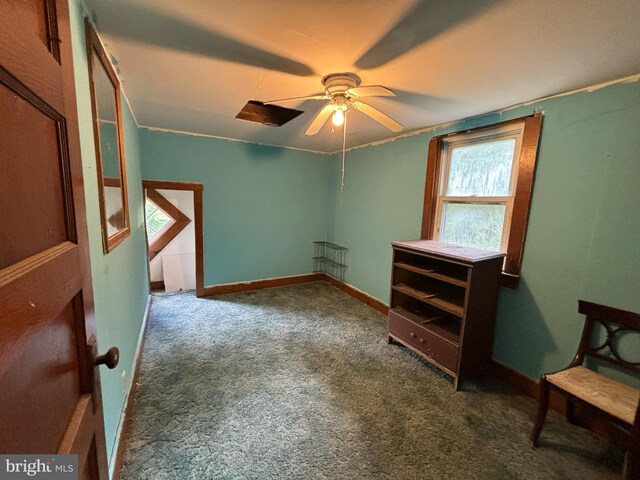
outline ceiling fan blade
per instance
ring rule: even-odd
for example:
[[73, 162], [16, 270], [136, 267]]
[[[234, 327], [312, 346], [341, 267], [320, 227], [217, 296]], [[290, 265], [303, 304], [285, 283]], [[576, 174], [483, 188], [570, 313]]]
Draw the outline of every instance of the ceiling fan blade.
[[272, 100], [262, 103], [269, 104], [287, 102], [297, 100], [320, 100], [329, 99], [330, 97], [323, 93], [314, 94], [306, 96], [292, 97], [280, 99]]
[[309, 136], [317, 134], [328, 119], [332, 114], [334, 110], [333, 108], [333, 104], [329, 103], [322, 109], [313, 121], [305, 133], [305, 135]]
[[395, 96], [396, 94], [391, 90], [383, 86], [379, 85], [372, 85], [370, 86], [355, 87], [347, 90], [347, 95], [356, 98], [374, 96]]
[[403, 125], [402, 125], [383, 113], [371, 106], [365, 103], [355, 101], [351, 102], [354, 108], [369, 116], [384, 126], [392, 131], [397, 132], [401, 131], [403, 129]]

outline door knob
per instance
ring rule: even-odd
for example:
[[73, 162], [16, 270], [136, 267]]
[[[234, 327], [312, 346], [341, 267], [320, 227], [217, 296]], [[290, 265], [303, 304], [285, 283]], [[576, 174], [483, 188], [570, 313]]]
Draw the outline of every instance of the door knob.
[[94, 366], [103, 365], [110, 369], [114, 369], [118, 365], [119, 361], [119, 349], [114, 346], [107, 350], [106, 354], [96, 356], [94, 362]]

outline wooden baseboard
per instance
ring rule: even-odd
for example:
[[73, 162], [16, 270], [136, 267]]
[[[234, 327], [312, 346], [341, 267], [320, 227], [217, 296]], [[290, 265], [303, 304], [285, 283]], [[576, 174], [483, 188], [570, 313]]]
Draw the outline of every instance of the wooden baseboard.
[[[517, 371], [498, 362], [493, 359], [490, 369], [493, 376], [510, 385], [520, 392], [528, 396], [537, 400], [538, 396], [538, 382]], [[566, 402], [564, 397], [560, 394], [554, 391], [550, 391], [549, 400], [549, 408], [563, 415], [566, 415]]]
[[388, 306], [381, 301], [352, 286], [345, 283], [326, 273], [311, 273], [308, 274], [244, 282], [233, 283], [209, 286], [204, 287], [204, 292], [202, 296], [212, 296], [250, 291], [318, 281], [325, 281], [378, 311], [386, 315], [388, 312]]
[[[609, 417], [598, 409], [583, 403], [574, 402], [574, 412], [575, 424], [596, 433], [615, 445], [625, 449], [630, 446], [630, 435], [613, 423]], [[492, 361], [491, 372], [498, 379], [510, 385], [520, 392], [537, 400], [538, 396], [538, 382], [496, 361]], [[552, 389], [549, 393], [549, 408], [565, 416], [567, 409], [567, 400], [563, 395]]]
[[233, 283], [209, 286], [205, 286], [202, 297], [212, 296], [250, 291], [298, 284], [325, 280], [325, 275], [320, 273], [312, 273], [310, 274], [274, 278], [254, 281]]
[[323, 275], [322, 280], [326, 281], [332, 285], [360, 301], [370, 306], [384, 315], [388, 315], [388, 307], [385, 303], [352, 286], [341, 281], [327, 274], [320, 274]]
[[161, 281], [151, 281], [150, 284], [150, 289], [153, 290], [163, 290], [165, 289], [165, 285], [163, 280], [159, 280]]
[[127, 398], [127, 402], [124, 411], [124, 416], [116, 453], [115, 462], [113, 471], [112, 480], [118, 480], [120, 479], [123, 460], [126, 447], [126, 438], [131, 417], [133, 402], [137, 388], [144, 348], [149, 322], [148, 323], [150, 304], [150, 299], [145, 312], [144, 322], [144, 326], [141, 332], [141, 337], [136, 360], [132, 374], [132, 380], [130, 390]]

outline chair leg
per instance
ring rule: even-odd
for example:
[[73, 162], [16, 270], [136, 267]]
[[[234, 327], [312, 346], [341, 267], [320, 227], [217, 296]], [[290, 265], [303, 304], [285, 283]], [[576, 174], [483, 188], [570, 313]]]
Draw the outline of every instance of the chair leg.
[[545, 376], [542, 376], [539, 383], [539, 390], [538, 407], [533, 429], [530, 435], [530, 442], [533, 447], [537, 446], [540, 433], [545, 420], [548, 407], [549, 393], [549, 385]]

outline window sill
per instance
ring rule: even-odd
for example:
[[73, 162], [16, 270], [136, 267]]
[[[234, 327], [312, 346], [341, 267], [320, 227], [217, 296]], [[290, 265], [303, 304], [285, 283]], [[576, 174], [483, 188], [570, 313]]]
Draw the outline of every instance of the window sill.
[[519, 275], [510, 274], [502, 270], [501, 279], [501, 286], [515, 290], [518, 290], [519, 283], [521, 276]]

